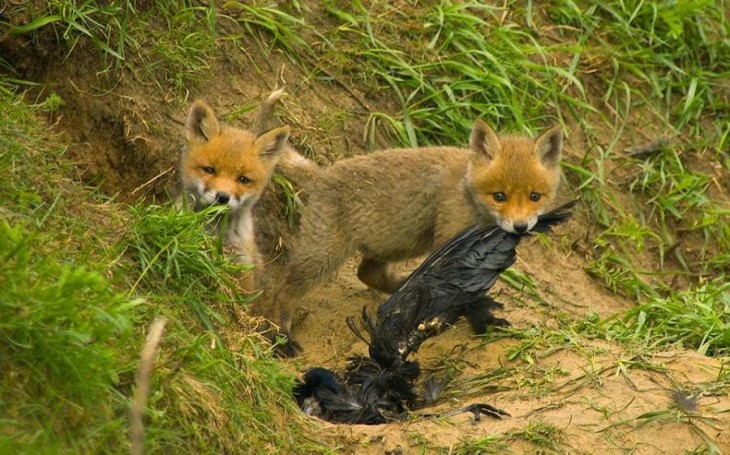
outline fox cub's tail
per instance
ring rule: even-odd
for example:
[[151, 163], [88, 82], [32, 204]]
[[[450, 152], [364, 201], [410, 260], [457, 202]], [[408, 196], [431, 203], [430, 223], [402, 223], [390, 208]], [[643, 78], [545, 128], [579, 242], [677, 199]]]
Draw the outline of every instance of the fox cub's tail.
[[[299, 153], [288, 144], [276, 168], [276, 172], [284, 177], [292, 183], [295, 187], [300, 188], [305, 187], [309, 182], [315, 178], [320, 171], [320, 167], [313, 161], [305, 157]], [[285, 93], [284, 88], [279, 88], [271, 93], [267, 98], [260, 106], [256, 115], [253, 126], [253, 131], [257, 136], [275, 127], [274, 122], [273, 114], [276, 104]]]

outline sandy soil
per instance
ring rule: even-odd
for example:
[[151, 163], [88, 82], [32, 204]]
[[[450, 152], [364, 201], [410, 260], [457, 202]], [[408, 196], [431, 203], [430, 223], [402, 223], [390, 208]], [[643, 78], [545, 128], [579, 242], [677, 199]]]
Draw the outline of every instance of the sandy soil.
[[[704, 438], [709, 438], [722, 450], [730, 450], [729, 417], [730, 399], [726, 396], [715, 396], [709, 391], [701, 392], [704, 383], [716, 380], [723, 368], [719, 361], [689, 351], [675, 350], [645, 354], [639, 349], [632, 351], [613, 343], [580, 337], [553, 340], [531, 351], [528, 360], [519, 357], [509, 360], [520, 341], [510, 337], [486, 341], [473, 335], [468, 324], [463, 322], [424, 345], [417, 356], [425, 369], [443, 370], [445, 363], [457, 364], [460, 370], [447, 392], [453, 396], [435, 408], [422, 412], [445, 411], [476, 402], [490, 403], [507, 411], [512, 416], [499, 421], [487, 418], [473, 424], [469, 413], [441, 420], [423, 419], [370, 427], [316, 423], [327, 435], [334, 435], [344, 446], [342, 453], [417, 453], [420, 449], [448, 451], [465, 440], [484, 438], [491, 435], [504, 435], [507, 448], [485, 453], [503, 453], [505, 449], [517, 453], [615, 453], [664, 454], [685, 453], [703, 445]], [[521, 299], [519, 293], [502, 285], [497, 285], [496, 294], [506, 308], [497, 315], [508, 319], [515, 328], [538, 327], [556, 327], [555, 315], [578, 319], [592, 311], [602, 316], [608, 316], [628, 307], [630, 303], [611, 295], [583, 272], [580, 257], [566, 257], [532, 240], [520, 245], [517, 267], [536, 282], [545, 301], [539, 304]], [[350, 334], [345, 322], [345, 317], [357, 314], [365, 304], [372, 312], [386, 296], [366, 288], [355, 276], [356, 261], [350, 261], [334, 281], [323, 286], [303, 300], [295, 333], [306, 352], [291, 364], [296, 368], [319, 366], [342, 368], [348, 355], [365, 352], [365, 345]], [[529, 435], [543, 424], [553, 425], [557, 430], [551, 437], [559, 437], [554, 450], [531, 441]], [[698, 393], [695, 410], [679, 411], [681, 392]], [[498, 376], [480, 391], [470, 386], [459, 386], [491, 372]], [[566, 229], [577, 228], [575, 220]]]

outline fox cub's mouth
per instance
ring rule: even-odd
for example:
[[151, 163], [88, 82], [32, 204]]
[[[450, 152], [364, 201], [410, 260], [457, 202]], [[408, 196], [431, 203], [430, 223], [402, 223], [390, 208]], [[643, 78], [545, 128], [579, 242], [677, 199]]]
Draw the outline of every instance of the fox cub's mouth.
[[537, 217], [532, 218], [526, 221], [514, 222], [511, 220], [504, 219], [497, 217], [497, 223], [499, 227], [508, 232], [518, 234], [523, 234], [530, 231], [536, 225], [537, 221]]
[[213, 190], [209, 190], [200, 194], [201, 200], [208, 206], [217, 205], [228, 206], [232, 211], [245, 205], [251, 199], [250, 195], [235, 196], [224, 192], [220, 192]]

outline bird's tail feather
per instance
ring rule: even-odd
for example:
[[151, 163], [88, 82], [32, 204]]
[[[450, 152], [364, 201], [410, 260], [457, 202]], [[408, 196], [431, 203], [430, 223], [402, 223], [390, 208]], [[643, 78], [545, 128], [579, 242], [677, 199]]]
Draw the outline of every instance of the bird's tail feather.
[[356, 337], [365, 343], [369, 346], [370, 344], [370, 340], [364, 337], [361, 331], [359, 329], [355, 317], [349, 315], [346, 319], [346, 323], [348, 327], [353, 333]]

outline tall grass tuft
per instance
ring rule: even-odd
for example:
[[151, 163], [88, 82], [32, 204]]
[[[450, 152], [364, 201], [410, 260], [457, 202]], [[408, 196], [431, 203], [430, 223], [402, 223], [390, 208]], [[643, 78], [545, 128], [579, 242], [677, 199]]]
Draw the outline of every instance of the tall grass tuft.
[[[100, 273], [82, 266], [60, 263], [58, 258], [37, 254], [38, 242], [45, 241], [44, 236], [21, 224], [11, 226], [6, 220], [0, 223], [0, 286], [3, 290], [3, 297], [0, 301], [0, 339], [4, 347], [0, 356], [3, 373], [0, 383], [0, 407], [5, 418], [0, 439], [0, 446], [12, 447], [11, 441], [29, 443], [36, 447], [55, 447], [62, 441], [77, 441], [77, 448], [95, 446], [94, 440], [112, 437], [111, 433], [118, 430], [119, 423], [115, 410], [115, 389], [127, 354], [117, 348], [130, 340], [133, 309], [137, 302], [114, 290]], [[91, 427], [97, 436], [88, 438]]]
[[209, 233], [212, 224], [225, 221], [225, 207], [213, 207], [197, 213], [189, 211], [181, 212], [170, 206], [138, 205], [131, 207], [133, 228], [128, 231], [127, 250], [133, 258], [135, 279], [130, 292], [141, 292], [159, 294], [169, 294], [174, 301], [187, 305], [194, 310], [205, 327], [210, 331], [227, 320], [219, 311], [224, 308], [245, 310], [245, 304], [254, 297], [245, 295], [236, 284], [236, 278], [246, 273], [251, 273], [251, 266], [230, 261], [223, 250], [222, 239]]

